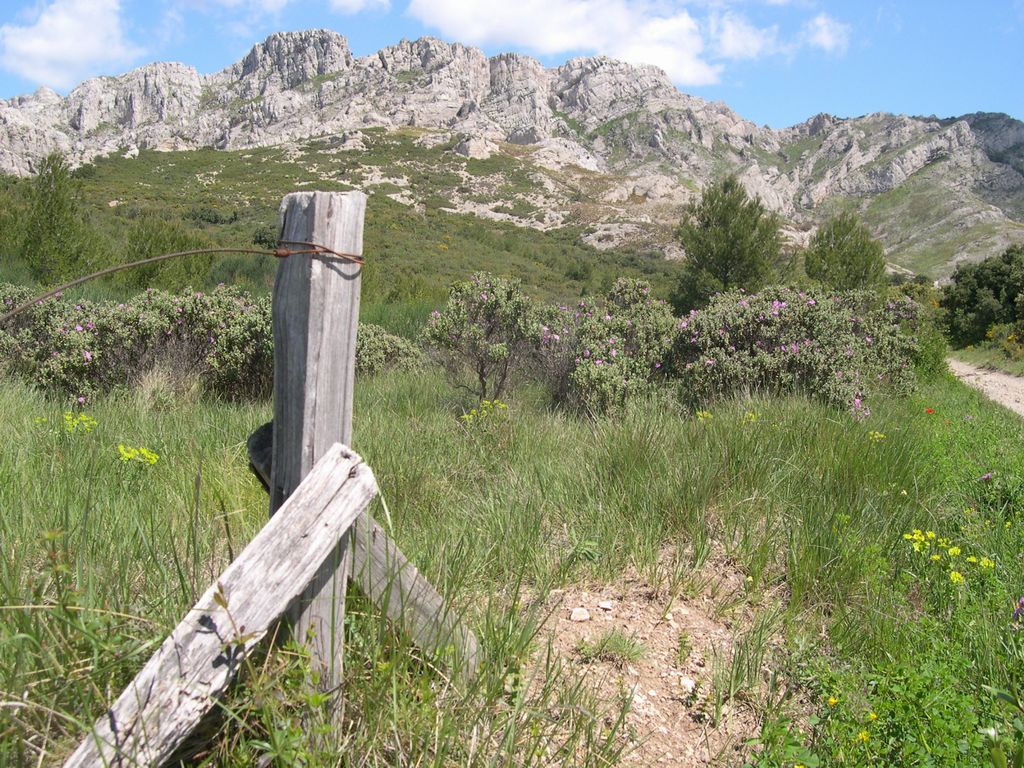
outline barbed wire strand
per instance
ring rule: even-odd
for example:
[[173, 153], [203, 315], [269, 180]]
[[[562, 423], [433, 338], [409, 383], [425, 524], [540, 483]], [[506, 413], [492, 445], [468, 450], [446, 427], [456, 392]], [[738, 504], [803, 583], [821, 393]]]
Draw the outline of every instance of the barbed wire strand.
[[[111, 266], [78, 278], [24, 302], [0, 318], [0, 326], [22, 312], [69, 289], [98, 278], [121, 271], [153, 263], [180, 257], [209, 254], [223, 254], [230, 253], [269, 256], [282, 259], [297, 255], [325, 255], [337, 257], [362, 266], [365, 262], [362, 256], [335, 251], [319, 244], [308, 242], [280, 240], [279, 247], [272, 250], [224, 247], [197, 249], [162, 254], [128, 263]], [[282, 247], [286, 245], [303, 246], [300, 250]]]

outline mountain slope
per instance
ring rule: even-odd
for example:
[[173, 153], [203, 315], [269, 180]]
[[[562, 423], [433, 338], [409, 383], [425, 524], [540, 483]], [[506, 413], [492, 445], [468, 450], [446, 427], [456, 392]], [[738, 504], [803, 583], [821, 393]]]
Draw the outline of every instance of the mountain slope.
[[[890, 262], [934, 275], [946, 274], [957, 259], [986, 256], [1024, 237], [1024, 124], [1005, 115], [977, 114], [946, 120], [877, 114], [851, 119], [820, 115], [780, 132], [753, 124], [723, 105], [680, 93], [661, 70], [597, 57], [575, 58], [552, 70], [519, 53], [487, 57], [478, 49], [428, 38], [400, 43], [363, 58], [354, 58], [344, 37], [328, 30], [273, 34], [239, 62], [218, 73], [204, 76], [182, 63], [151, 64], [118, 77], [87, 80], [64, 98], [47, 89], [0, 103], [0, 171], [30, 175], [43, 155], [58, 149], [79, 163], [113, 152], [131, 155], [141, 150], [232, 149], [297, 144], [313, 137], [331, 137], [336, 151], [363, 151], [365, 128], [421, 128], [418, 143], [501, 165], [516, 162], [524, 171], [515, 184], [453, 184], [447, 199], [454, 209], [550, 229], [572, 221], [588, 230], [588, 241], [600, 247], [627, 244], [661, 248], [674, 257], [671, 231], [684, 206], [707, 182], [726, 173], [737, 173], [749, 190], [791, 221], [790, 236], [799, 243], [828, 212], [851, 207], [862, 212], [886, 245]], [[413, 168], [397, 156], [374, 158], [380, 177], [406, 177]], [[412, 204], [423, 200], [415, 183], [397, 198]]]

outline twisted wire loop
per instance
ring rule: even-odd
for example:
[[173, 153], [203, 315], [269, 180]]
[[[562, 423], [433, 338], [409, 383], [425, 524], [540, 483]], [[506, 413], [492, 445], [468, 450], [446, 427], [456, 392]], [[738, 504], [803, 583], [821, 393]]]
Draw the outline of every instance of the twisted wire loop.
[[[310, 242], [279, 240], [278, 247], [272, 250], [227, 247], [198, 249], [161, 254], [132, 262], [108, 267], [78, 278], [24, 302], [0, 318], [0, 326], [27, 309], [78, 285], [106, 275], [156, 262], [187, 256], [209, 254], [223, 254], [230, 253], [269, 256], [281, 259], [299, 255], [322, 256], [331, 256], [343, 259], [361, 266], [366, 262], [361, 255], [339, 252], [319, 244]], [[298, 250], [284, 246], [299, 246]]]

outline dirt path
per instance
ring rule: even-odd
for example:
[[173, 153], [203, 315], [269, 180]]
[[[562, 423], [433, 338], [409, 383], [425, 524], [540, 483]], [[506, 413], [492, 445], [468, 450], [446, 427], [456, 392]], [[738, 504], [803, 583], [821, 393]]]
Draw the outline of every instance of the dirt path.
[[982, 391], [987, 397], [1024, 416], [1024, 379], [1007, 373], [979, 368], [952, 358], [948, 358], [948, 363], [952, 372], [966, 383]]

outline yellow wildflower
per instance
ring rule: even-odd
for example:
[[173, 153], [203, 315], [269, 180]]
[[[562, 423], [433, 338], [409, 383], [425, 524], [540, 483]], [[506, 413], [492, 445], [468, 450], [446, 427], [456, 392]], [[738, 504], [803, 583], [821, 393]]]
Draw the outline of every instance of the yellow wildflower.
[[828, 705], [832, 707], [836, 706], [839, 702], [839, 699], [835, 696], [830, 696], [827, 701]]
[[930, 559], [933, 561], [940, 561], [942, 556], [936, 553], [932, 555]]
[[135, 462], [150, 465], [154, 465], [160, 459], [158, 454], [144, 447], [134, 447], [119, 443], [118, 449], [120, 460], [125, 463]]
[[976, 556], [970, 555], [971, 556], [967, 556], [966, 561], [973, 564], [978, 562], [978, 558]]
[[857, 734], [857, 739], [862, 743], [867, 743], [870, 737], [868, 732], [866, 730], [862, 730]]
[[955, 557], [961, 555], [961, 548], [957, 546], [953, 546], [948, 549], [948, 555], [951, 557]]
[[955, 584], [964, 584], [964, 576], [958, 571], [950, 571], [950, 580]]
[[868, 712], [868, 717], [869, 721], [874, 721], [878, 719], [878, 715], [873, 711]]
[[934, 531], [928, 530], [925, 535], [928, 540], [933, 540], [936, 538], [936, 534]]
[[983, 568], [987, 568], [992, 569], [995, 565], [994, 561], [986, 557], [982, 557], [979, 564]]
[[65, 432], [70, 434], [81, 433], [90, 433], [97, 425], [97, 421], [91, 416], [85, 413], [75, 414], [69, 411], [63, 414]]

